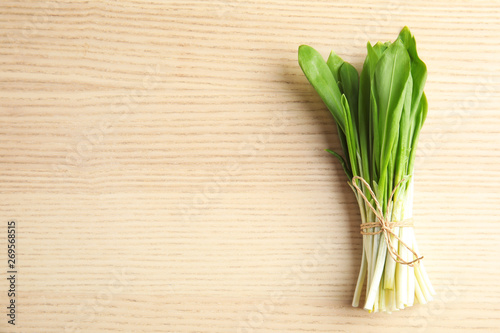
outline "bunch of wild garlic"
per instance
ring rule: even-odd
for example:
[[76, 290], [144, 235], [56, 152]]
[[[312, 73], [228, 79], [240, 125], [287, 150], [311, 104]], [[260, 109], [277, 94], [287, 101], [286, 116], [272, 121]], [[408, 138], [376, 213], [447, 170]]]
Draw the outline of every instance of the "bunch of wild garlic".
[[299, 46], [299, 63], [305, 75], [320, 96], [335, 119], [344, 157], [332, 151], [327, 150], [339, 159], [357, 197], [362, 218], [363, 249], [361, 265], [352, 305], [358, 307], [363, 286], [366, 280], [366, 294], [364, 308], [372, 312], [391, 312], [414, 304], [415, 300], [423, 304], [432, 299], [434, 291], [420, 258], [413, 228], [411, 223], [413, 196], [413, 169], [419, 133], [426, 117], [428, 105], [423, 91], [427, 74], [426, 66], [417, 53], [415, 40], [406, 26], [394, 42], [367, 44], [368, 53], [360, 76], [354, 67], [332, 52], [326, 62], [318, 52], [308, 45]]

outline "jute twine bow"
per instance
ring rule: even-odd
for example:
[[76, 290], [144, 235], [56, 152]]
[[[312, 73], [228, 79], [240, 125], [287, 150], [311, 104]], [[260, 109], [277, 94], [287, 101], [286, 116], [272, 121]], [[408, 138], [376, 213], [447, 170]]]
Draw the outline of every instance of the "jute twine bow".
[[[413, 227], [413, 219], [410, 218], [400, 222], [394, 222], [384, 217], [380, 204], [370, 186], [364, 179], [358, 176], [352, 177], [352, 185], [368, 206], [372, 211], [376, 217], [377, 222], [362, 223], [360, 227], [362, 235], [374, 235], [383, 233], [387, 248], [391, 256], [396, 262], [413, 267], [415, 263], [419, 262], [424, 256], [419, 257], [417, 253], [412, 248], [402, 241], [403, 240], [394, 233], [393, 228], [398, 227]], [[391, 243], [391, 235], [395, 237], [401, 245], [407, 248], [407, 249], [417, 258], [411, 261], [407, 261], [399, 255], [396, 247]], [[374, 208], [359, 186], [356, 184], [356, 180], [361, 181], [369, 191], [375, 203], [377, 208]], [[396, 191], [405, 179], [403, 179], [395, 186], [388, 201], [386, 209], [386, 214], [388, 211], [389, 203], [390, 203]], [[373, 228], [376, 227], [380, 227], [380, 230], [373, 232], [365, 231], [365, 229]]]

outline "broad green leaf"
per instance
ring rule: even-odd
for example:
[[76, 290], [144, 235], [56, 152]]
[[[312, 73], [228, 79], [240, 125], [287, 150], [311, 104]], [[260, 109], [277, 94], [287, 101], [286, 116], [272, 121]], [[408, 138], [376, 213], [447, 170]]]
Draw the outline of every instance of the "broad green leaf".
[[[342, 95], [343, 89], [342, 82], [340, 82], [340, 69], [344, 62], [336, 53], [332, 51], [329, 56], [327, 60], [327, 64], [333, 76], [337, 83], [340, 92]], [[340, 140], [343, 153], [345, 157], [345, 162], [348, 169], [351, 169], [350, 162], [349, 153], [345, 134], [337, 123], [337, 127], [338, 135]]]
[[345, 119], [343, 115], [341, 100], [341, 95], [337, 83], [328, 66], [320, 54], [316, 50], [311, 47], [306, 45], [299, 46], [298, 55], [299, 64], [305, 75], [311, 84], [317, 92], [333, 116], [335, 120], [342, 130], [345, 132]]
[[[381, 205], [385, 206], [394, 185], [403, 179], [412, 176], [418, 138], [422, 126], [425, 120], [428, 108], [424, 90], [427, 74], [426, 66], [418, 56], [415, 38], [411, 34], [406, 26], [394, 42], [367, 44], [367, 55], [360, 75], [352, 65], [344, 61], [335, 52], [331, 52], [326, 63], [317, 51], [308, 46], [300, 46], [299, 51], [299, 63], [306, 76], [327, 106], [336, 121], [344, 157], [329, 150], [341, 163], [348, 178], [359, 175], [371, 184]], [[396, 197], [403, 194], [407, 183], [396, 193]], [[369, 200], [373, 202], [367, 190], [362, 189]]]
[[385, 43], [377, 42], [372, 48], [373, 51], [376, 55], [377, 59], [381, 59], [380, 58], [390, 45], [391, 43], [389, 42]]
[[358, 124], [358, 106], [359, 84], [359, 76], [357, 70], [350, 64], [346, 62], [340, 67], [340, 81], [342, 82], [343, 90], [348, 102], [351, 115], [352, 115], [355, 126], [359, 125]]
[[[396, 151], [396, 157], [394, 170], [395, 174], [393, 183], [389, 185], [388, 190], [389, 196], [392, 191], [392, 188], [402, 180], [406, 173], [411, 149], [412, 129], [411, 118], [412, 85], [413, 83], [411, 75], [407, 82], [406, 93], [399, 128], [399, 134], [398, 145]], [[396, 191], [396, 196], [401, 191], [401, 187]]]
[[340, 74], [339, 74], [341, 66], [345, 63], [344, 62], [341, 57], [336, 54], [336, 53], [332, 51], [329, 56], [327, 60], [327, 64], [331, 71], [334, 77], [337, 82], [340, 81]]
[[[382, 139], [380, 143], [382, 148], [381, 153], [381, 161], [388, 159], [385, 155], [391, 148], [396, 136], [394, 135], [398, 128], [405, 97], [405, 89], [410, 73], [410, 59], [404, 47], [400, 41], [395, 41], [384, 53], [377, 64], [374, 75], [374, 87], [378, 109], [379, 129]], [[384, 167], [384, 163], [380, 166]]]
[[398, 39], [387, 48], [380, 58], [375, 69], [373, 86], [375, 94], [378, 112], [378, 125], [380, 136], [380, 151], [379, 164], [380, 170], [379, 186], [383, 195], [384, 193], [387, 177], [387, 169], [391, 156], [391, 152], [395, 143], [398, 138], [399, 124], [405, 98], [405, 90], [410, 73], [410, 59], [406, 50], [402, 42]]
[[422, 95], [427, 76], [427, 69], [425, 64], [419, 57], [417, 51], [415, 38], [411, 34], [410, 30], [405, 26], [400, 33], [398, 37], [403, 43], [409, 54], [411, 61], [411, 74], [413, 79], [412, 98], [412, 109], [413, 119], [415, 119], [415, 113]]

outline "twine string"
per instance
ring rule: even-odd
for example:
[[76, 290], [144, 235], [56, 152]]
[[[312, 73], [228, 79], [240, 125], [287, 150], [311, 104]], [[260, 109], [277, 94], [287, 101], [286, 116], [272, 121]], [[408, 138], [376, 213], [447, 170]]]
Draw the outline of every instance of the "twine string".
[[[412, 218], [399, 222], [390, 221], [388, 218], [385, 218], [380, 204], [376, 197], [376, 196], [371, 187], [362, 177], [356, 176], [352, 178], [352, 185], [356, 190], [358, 194], [362, 197], [364, 201], [374, 214], [376, 218], [376, 222], [362, 223], [360, 227], [360, 233], [363, 235], [375, 235], [383, 233], [387, 248], [391, 256], [396, 262], [413, 267], [415, 263], [418, 263], [424, 256], [419, 257], [417, 253], [397, 235], [392, 229], [396, 227], [413, 227], [413, 220]], [[391, 235], [396, 238], [398, 242], [412, 253], [416, 259], [409, 261], [406, 260], [400, 256], [396, 248], [391, 241]], [[362, 182], [371, 195], [375, 203], [376, 209], [371, 203], [369, 199], [365, 195], [361, 189], [356, 183], [356, 179]], [[387, 204], [386, 211], [386, 216], [388, 215], [389, 205], [396, 191], [405, 179], [402, 179], [394, 188]], [[380, 227], [380, 230], [372, 232], [365, 231], [365, 229], [373, 228], [376, 227]]]

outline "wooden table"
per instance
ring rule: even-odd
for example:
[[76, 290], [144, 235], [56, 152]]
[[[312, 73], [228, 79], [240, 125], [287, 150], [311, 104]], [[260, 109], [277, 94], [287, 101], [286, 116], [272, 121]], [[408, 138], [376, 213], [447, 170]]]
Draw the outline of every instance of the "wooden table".
[[[278, 1], [133, 1], [80, 1], [76, 2], [2, 1], [0, 42], [1, 196], [1, 332], [396, 332], [499, 331], [500, 322], [499, 246], [500, 242], [500, 109], [500, 3], [496, 1]], [[297, 65], [297, 46], [309, 43], [326, 57], [332, 48], [359, 69], [366, 53], [366, 41], [393, 40], [405, 24], [416, 36], [421, 57], [427, 62], [429, 74], [426, 88], [430, 109], [421, 137], [416, 168], [415, 211], [418, 237], [429, 274], [438, 292], [434, 302], [391, 314], [369, 314], [350, 305], [361, 256], [358, 207], [338, 163], [324, 149], [339, 149], [334, 122]], [[16, 327], [7, 324], [7, 221], [16, 221]]]

